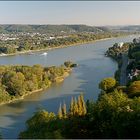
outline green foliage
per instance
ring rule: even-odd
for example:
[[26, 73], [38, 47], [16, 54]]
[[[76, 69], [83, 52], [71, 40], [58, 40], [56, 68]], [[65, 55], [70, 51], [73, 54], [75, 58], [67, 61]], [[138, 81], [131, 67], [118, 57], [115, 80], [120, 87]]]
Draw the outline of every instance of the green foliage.
[[39, 65], [35, 65], [31, 67], [29, 66], [23, 66], [17, 65], [19, 66], [0, 66], [0, 103], [4, 103], [13, 99], [27, 94], [30, 92], [48, 88], [51, 84], [51, 83], [56, 82], [55, 78], [56, 79], [60, 77], [63, 79], [64, 79], [64, 74], [67, 72], [69, 72], [67, 68], [63, 66], [58, 67], [52, 66], [54, 67], [45, 67], [45, 68]]
[[71, 67], [72, 64], [74, 64], [70, 61], [66, 61], [65, 63], [64, 61], [64, 65], [67, 67]]
[[73, 98], [72, 96], [70, 107], [70, 110], [69, 115], [72, 116], [83, 116], [87, 113], [86, 108], [85, 101], [84, 103], [83, 95], [82, 94], [78, 96], [78, 100], [75, 98], [74, 100]]
[[64, 103], [62, 108], [63, 118], [66, 118], [67, 116], [66, 104]]
[[[30, 137], [39, 138], [43, 138], [45, 134], [43, 134], [44, 132], [44, 130], [42, 134], [42, 128], [44, 128], [44, 125], [56, 119], [55, 114], [53, 113], [48, 113], [47, 111], [43, 110], [40, 111], [35, 113], [35, 114], [32, 118], [27, 121], [27, 126], [29, 130], [30, 128], [30, 131], [28, 132], [24, 132], [20, 134], [20, 137], [28, 138], [28, 137], [32, 138]], [[57, 133], [54, 135], [58, 135], [58, 133], [54, 132]], [[50, 127], [49, 126], [47, 127], [46, 128], [46, 129]], [[48, 136], [49, 133], [46, 132]], [[37, 132], [34, 132], [35, 131]]]
[[[135, 43], [135, 42], [134, 40], [133, 46], [131, 46], [128, 52], [128, 56], [130, 60], [130, 63], [127, 67], [128, 74], [129, 73], [131, 73], [131, 70], [136, 70], [134, 69], [140, 70], [140, 43]], [[134, 77], [128, 82], [139, 81], [140, 80], [140, 74], [136, 76], [132, 76]]]
[[[11, 38], [11, 32], [13, 37], [17, 36], [15, 40], [1, 40], [0, 45], [0, 53], [4, 53], [9, 54], [23, 51], [36, 50], [51, 48], [55, 47], [59, 47], [77, 44], [78, 43], [84, 43], [97, 40], [98, 39], [100, 39], [112, 37], [117, 37], [121, 35], [126, 35], [130, 33], [118, 32], [111, 32], [107, 29], [106, 31], [106, 27], [94, 27], [83, 25], [5, 25], [0, 25], [0, 29], [2, 28], [1, 32], [2, 31], [7, 32], [10, 36]], [[52, 36], [55, 37], [52, 39], [48, 39]], [[78, 66], [75, 64], [73, 64], [73, 67]]]
[[30, 118], [27, 122], [29, 128], [36, 127], [36, 125], [40, 125], [44, 123], [52, 120], [55, 119], [55, 114], [53, 113], [48, 113], [47, 111], [43, 110], [40, 111], [35, 114], [36, 115], [31, 118], [31, 120]]
[[24, 82], [25, 78], [23, 74], [20, 72], [8, 71], [10, 72], [6, 72], [3, 77], [2, 79], [2, 83], [6, 86], [6, 89], [10, 95], [16, 95], [14, 96], [23, 95], [25, 91], [24, 85]]
[[[81, 131], [84, 126], [81, 126], [80, 122], [84, 123], [82, 122], [86, 123], [86, 121], [82, 121], [80, 118], [80, 116], [84, 118], [87, 112], [86, 113], [86, 108], [85, 103], [83, 97], [83, 95], [78, 96], [79, 103], [76, 99], [71, 101], [74, 101], [74, 108], [72, 111], [74, 112], [71, 116], [71, 109], [67, 114], [66, 109], [66, 104], [64, 103], [62, 107], [60, 103], [60, 106], [58, 111], [58, 115], [56, 116], [52, 113], [48, 113], [47, 111], [43, 110], [35, 113], [35, 114], [32, 118], [27, 121], [27, 130], [23, 132], [21, 132], [19, 137], [22, 138], [58, 138], [66, 138], [64, 137], [69, 136], [69, 132], [72, 133], [77, 132], [79, 137], [80, 133], [78, 130], [79, 126], [81, 127]], [[70, 138], [74, 138], [74, 134], [70, 136], [72, 137]], [[77, 135], [76, 133], [75, 137]], [[82, 107], [83, 105], [83, 109]], [[76, 128], [75, 126], [76, 124]], [[74, 129], [71, 129], [72, 128]]]
[[137, 60], [140, 60], [140, 52], [134, 52], [132, 55], [133, 58]]
[[135, 81], [132, 83], [131, 84], [128, 88], [128, 94], [130, 97], [139, 96], [140, 96], [140, 81]]
[[121, 57], [122, 54], [127, 52], [132, 45], [132, 43], [124, 43], [123, 46], [119, 47], [117, 43], [116, 43], [112, 46], [114, 47], [110, 47], [107, 51], [106, 54], [114, 59], [118, 61], [122, 58]]
[[87, 112], [84, 100], [82, 93], [79, 97], [78, 95], [78, 103], [77, 101], [78, 107], [78, 115], [81, 116], [86, 114]]
[[113, 78], [106, 78], [102, 80], [99, 85], [99, 88], [105, 91], [108, 91], [113, 89], [116, 85], [116, 80]]
[[77, 67], [78, 64], [76, 64], [70, 61], [65, 61], [64, 64], [67, 68]]
[[[139, 121], [140, 117], [139, 112], [140, 114], [140, 98], [129, 99], [126, 94], [121, 91], [115, 90], [114, 91], [107, 94], [103, 94], [100, 98], [100, 99], [95, 102], [89, 101], [86, 102], [86, 113], [82, 115], [78, 115], [77, 112], [78, 113], [81, 107], [80, 103], [82, 99], [83, 101], [83, 97], [81, 94], [78, 98], [78, 100], [76, 100], [72, 98], [69, 112], [67, 113], [67, 117], [63, 118], [61, 117], [59, 118], [52, 114], [53, 118], [48, 115], [49, 113], [45, 111], [41, 112], [37, 112], [32, 118], [27, 121], [27, 130], [23, 132], [20, 133], [20, 138], [43, 138], [47, 139], [49, 138], [53, 138], [58, 139], [56, 138], [74, 139], [87, 138], [85, 139], [101, 138], [99, 139], [105, 138], [109, 139], [120, 138], [118, 139], [127, 138], [140, 138], [140, 133], [139, 135], [140, 127], [140, 123]], [[74, 106], [77, 102], [77, 106], [75, 107]], [[62, 107], [60, 107], [61, 109], [61, 114], [62, 112]], [[74, 110], [75, 110], [76, 108], [76, 114]]]
[[61, 119], [63, 118], [63, 116], [61, 104], [60, 105], [58, 112], [58, 118]]

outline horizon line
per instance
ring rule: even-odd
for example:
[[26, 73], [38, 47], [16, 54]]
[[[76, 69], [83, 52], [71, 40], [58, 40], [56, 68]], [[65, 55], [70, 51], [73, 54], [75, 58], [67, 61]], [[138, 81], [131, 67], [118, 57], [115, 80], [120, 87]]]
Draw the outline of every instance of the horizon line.
[[94, 25], [84, 24], [80, 23], [82, 24], [78, 23], [74, 23], [70, 24], [65, 23], [63, 24], [64, 23], [60, 24], [49, 24], [51, 23], [45, 24], [38, 24], [34, 23], [36, 24], [32, 23], [0, 23], [0, 25], [80, 25], [93, 26], [140, 26], [140, 24], [120, 24], [116, 25], [118, 24], [114, 25], [109, 24], [111, 25], [107, 24], [109, 25]]

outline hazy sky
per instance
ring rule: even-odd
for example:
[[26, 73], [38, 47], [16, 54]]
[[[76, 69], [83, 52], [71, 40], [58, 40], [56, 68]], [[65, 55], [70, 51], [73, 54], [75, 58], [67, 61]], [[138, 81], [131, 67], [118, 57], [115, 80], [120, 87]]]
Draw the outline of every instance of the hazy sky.
[[140, 24], [140, 2], [138, 1], [133, 2], [131, 1], [123, 1], [125, 2], [118, 1], [114, 2], [104, 1], [72, 1], [23, 1], [0, 1], [0, 24], [77, 24], [98, 25], [123, 25], [128, 24], [126, 25], [135, 24]]

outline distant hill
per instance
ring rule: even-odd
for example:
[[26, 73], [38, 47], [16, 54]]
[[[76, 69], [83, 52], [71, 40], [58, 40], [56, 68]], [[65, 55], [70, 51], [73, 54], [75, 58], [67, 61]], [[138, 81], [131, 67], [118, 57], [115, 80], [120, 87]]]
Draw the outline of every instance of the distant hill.
[[3, 33], [20, 32], [31, 32], [48, 33], [67, 33], [84, 32], [91, 32], [95, 33], [104, 32], [108, 32], [110, 31], [109, 28], [105, 27], [97, 27], [93, 26], [81, 25], [17, 25], [11, 24], [13, 25], [0, 25], [0, 32]]
[[120, 29], [120, 30], [133, 31], [140, 31], [140, 25], [132, 25], [128, 26], [125, 26], [121, 28]]
[[110, 32], [114, 31], [110, 28], [105, 26], [97, 26], [99, 27], [95, 27], [102, 31], [106, 32]]

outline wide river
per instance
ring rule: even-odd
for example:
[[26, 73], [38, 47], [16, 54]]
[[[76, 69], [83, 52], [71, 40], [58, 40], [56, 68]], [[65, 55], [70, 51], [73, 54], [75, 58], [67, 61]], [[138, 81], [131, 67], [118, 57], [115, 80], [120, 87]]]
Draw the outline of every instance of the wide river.
[[64, 48], [60, 49], [50, 50], [46, 56], [40, 54], [44, 52], [38, 52], [31, 55], [27, 54], [23, 54], [14, 56], [8, 56], [0, 57], [0, 65], [15, 64], [32, 65], [36, 64], [40, 64], [44, 66], [59, 65], [63, 64], [65, 60], [70, 60], [79, 64], [79, 66], [73, 70], [69, 77], [66, 78], [63, 83], [58, 84], [54, 85], [45, 91], [33, 94], [25, 97], [25, 99], [21, 100], [5, 105], [0, 106], [0, 130], [2, 134], [3, 138], [17, 138], [20, 131], [25, 129], [26, 125], [25, 124], [26, 120], [32, 116], [34, 112], [41, 108], [57, 113], [60, 102], [65, 102], [68, 106], [70, 102], [72, 96], [76, 96], [83, 91], [85, 99], [96, 100], [100, 91], [98, 88], [98, 85], [102, 78], [114, 76], [114, 73], [117, 69], [117, 63], [109, 58], [104, 56], [105, 51], [115, 43], [120, 42], [131, 42], [136, 35], [118, 38], [114, 38], [106, 40], [98, 41], [94, 43], [86, 44]]

